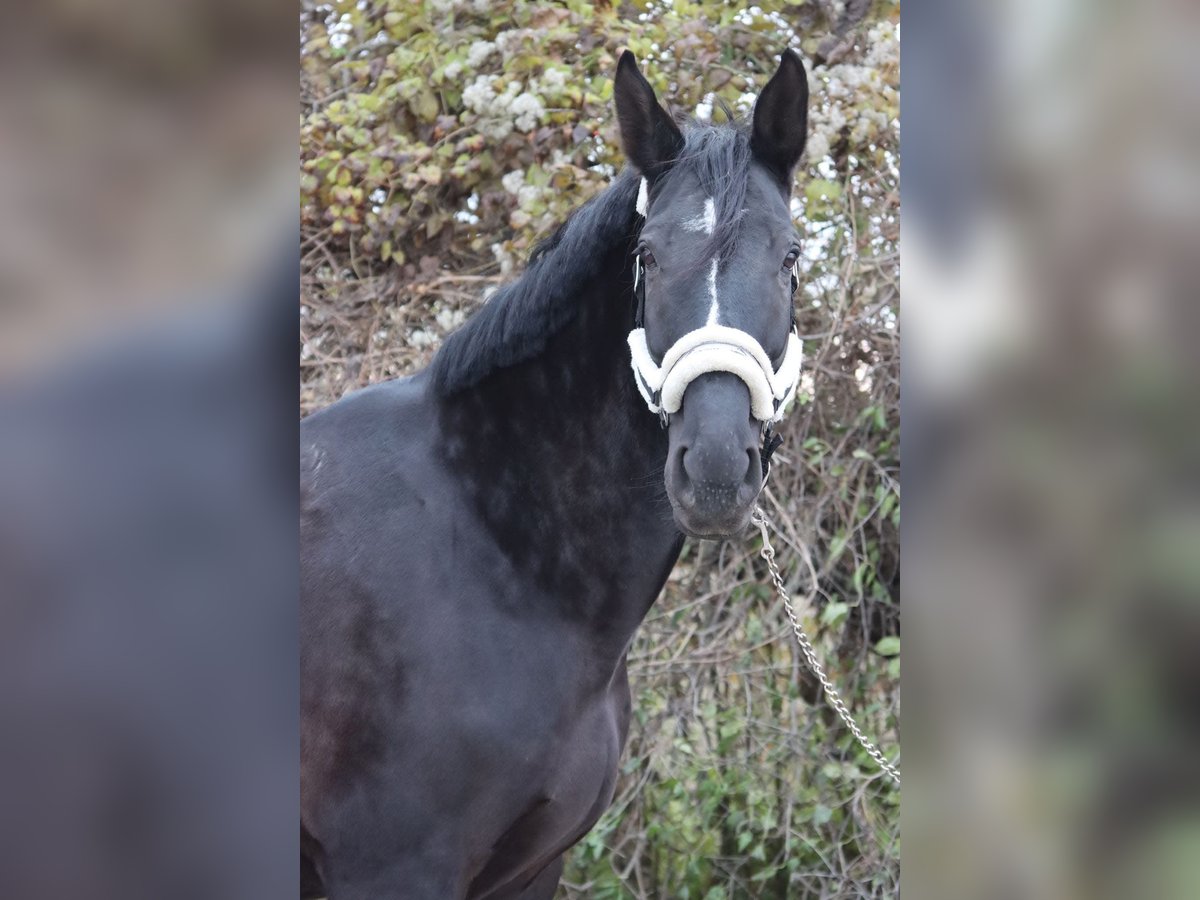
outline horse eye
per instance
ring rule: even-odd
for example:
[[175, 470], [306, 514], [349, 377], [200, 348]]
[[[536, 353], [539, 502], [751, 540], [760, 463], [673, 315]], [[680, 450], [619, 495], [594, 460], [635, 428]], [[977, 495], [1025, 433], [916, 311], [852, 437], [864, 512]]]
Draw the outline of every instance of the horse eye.
[[654, 255], [649, 249], [644, 246], [637, 250], [645, 268], [651, 268], [656, 264]]
[[795, 265], [799, 256], [799, 251], [794, 249], [788, 253], [782, 265], [782, 271], [790, 271]]

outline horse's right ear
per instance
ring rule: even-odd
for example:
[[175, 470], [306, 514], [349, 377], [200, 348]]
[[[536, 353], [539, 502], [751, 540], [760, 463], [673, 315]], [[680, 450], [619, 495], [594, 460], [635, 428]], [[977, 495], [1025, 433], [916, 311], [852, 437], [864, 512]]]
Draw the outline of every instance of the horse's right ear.
[[620, 57], [614, 82], [614, 96], [623, 149], [630, 162], [648, 179], [653, 180], [666, 170], [682, 150], [684, 142], [682, 134], [669, 115], [659, 104], [652, 87], [639, 70], [633, 54], [627, 49]]

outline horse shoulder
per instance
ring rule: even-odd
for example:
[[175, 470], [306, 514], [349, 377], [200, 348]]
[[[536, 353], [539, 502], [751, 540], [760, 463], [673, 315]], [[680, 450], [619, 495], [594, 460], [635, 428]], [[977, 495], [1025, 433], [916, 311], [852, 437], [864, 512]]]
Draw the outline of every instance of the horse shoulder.
[[381, 384], [352, 394], [301, 423], [301, 592], [302, 728], [303, 804], [315, 803], [347, 788], [389, 758], [404, 710], [411, 706], [414, 691], [413, 656], [420, 644], [420, 559], [427, 549], [431, 529], [421, 512], [433, 503], [438, 479], [426, 469], [423, 453], [427, 406], [420, 379]]
[[428, 434], [433, 427], [430, 401], [425, 388], [428, 378], [420, 376], [374, 385], [348, 395], [337, 402], [303, 420], [300, 427], [301, 449], [300, 483], [303, 509], [310, 510], [326, 506], [335, 498], [357, 503], [367, 491], [378, 497], [379, 491], [370, 489], [379, 478], [418, 484]]

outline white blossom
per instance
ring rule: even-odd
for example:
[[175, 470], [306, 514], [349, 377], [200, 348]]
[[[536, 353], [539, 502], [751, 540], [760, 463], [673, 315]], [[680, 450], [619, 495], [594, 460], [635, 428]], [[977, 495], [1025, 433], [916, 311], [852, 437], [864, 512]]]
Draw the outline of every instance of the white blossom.
[[877, 69], [892, 65], [898, 65], [900, 45], [896, 29], [893, 23], [884, 21], [869, 29], [867, 37], [868, 50], [865, 56], [864, 63], [868, 66]]
[[545, 117], [545, 108], [539, 96], [524, 90], [522, 82], [510, 82], [501, 93], [497, 94], [494, 87], [498, 77], [494, 75], [480, 75], [463, 91], [463, 104], [484, 119], [478, 126], [480, 131], [495, 139], [502, 139], [516, 129], [526, 132], [530, 131]]
[[497, 49], [494, 43], [486, 41], [475, 41], [471, 46], [468, 52], [467, 61], [467, 65], [473, 69], [479, 68], [492, 54]]
[[515, 261], [511, 253], [507, 251], [503, 245], [499, 243], [493, 243], [490, 248], [493, 255], [500, 267], [500, 272], [502, 276], [506, 276], [512, 273], [515, 266]]
[[518, 190], [517, 194], [518, 204], [519, 208], [527, 208], [541, 196], [541, 190], [537, 187], [533, 185], [522, 185]]
[[821, 131], [813, 131], [809, 136], [806, 143], [806, 155], [808, 160], [813, 162], [818, 161], [828, 156], [830, 149], [829, 141], [826, 135]]
[[566, 73], [560, 69], [548, 69], [544, 73], [541, 79], [541, 83], [544, 89], [549, 92], [560, 92], [566, 85]]
[[511, 110], [515, 117], [515, 124], [518, 129], [525, 132], [531, 131], [545, 115], [545, 109], [540, 98], [533, 94], [526, 92], [514, 98], [511, 105]]
[[462, 98], [465, 106], [476, 113], [487, 114], [496, 96], [492, 86], [497, 77], [493, 75], [482, 75], [476, 77], [475, 81], [464, 90]]
[[408, 345], [419, 348], [434, 346], [440, 342], [440, 337], [431, 331], [421, 328], [410, 330], [408, 337]]
[[501, 178], [501, 182], [505, 190], [509, 193], [515, 196], [524, 183], [525, 177], [524, 171], [516, 170], [506, 174]]
[[466, 317], [465, 313], [462, 309], [442, 308], [436, 314], [435, 318], [437, 323], [442, 330], [447, 333], [453, 330], [463, 323]]
[[496, 36], [495, 43], [506, 60], [518, 52], [525, 36], [530, 33], [528, 29], [511, 29], [500, 33]]

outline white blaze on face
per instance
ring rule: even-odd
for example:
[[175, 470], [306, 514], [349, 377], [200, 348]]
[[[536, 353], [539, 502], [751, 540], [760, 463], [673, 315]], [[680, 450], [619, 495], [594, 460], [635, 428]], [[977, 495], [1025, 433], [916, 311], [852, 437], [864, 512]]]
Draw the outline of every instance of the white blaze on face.
[[[684, 222], [682, 226], [688, 230], [701, 232], [711, 236], [715, 228], [716, 220], [714, 199], [710, 197], [705, 200], [703, 213]], [[710, 298], [710, 307], [706, 324], [711, 325], [718, 324], [719, 307], [717, 295], [716, 279], [718, 270], [718, 260], [714, 257], [710, 262], [708, 277], [708, 283]]]
[[714, 199], [710, 197], [705, 199], [704, 212], [690, 219], [685, 220], [682, 225], [687, 231], [702, 232], [708, 235], [712, 234], [715, 228], [715, 206]]
[[708, 325], [714, 325], [718, 324], [718, 319], [719, 309], [717, 295], [716, 280], [718, 268], [718, 262], [715, 258], [710, 261], [710, 267], [708, 277], [708, 283], [710, 295], [710, 307], [706, 323]]

